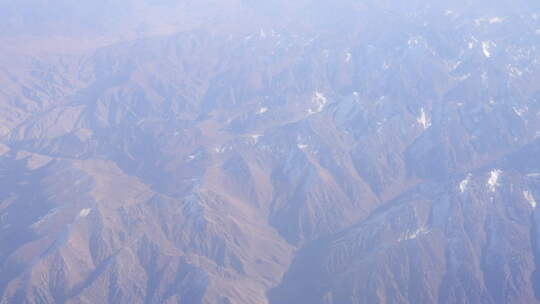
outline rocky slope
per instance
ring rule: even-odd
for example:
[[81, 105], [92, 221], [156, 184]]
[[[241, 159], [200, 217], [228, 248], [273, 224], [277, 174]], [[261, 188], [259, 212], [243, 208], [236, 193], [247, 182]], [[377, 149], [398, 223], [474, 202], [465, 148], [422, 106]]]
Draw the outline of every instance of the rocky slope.
[[[396, 1], [278, 2], [269, 5], [254, 1], [132, 1], [74, 7], [66, 1], [42, 1], [44, 5], [29, 7], [27, 1], [2, 3], [11, 18], [4, 18], [0, 64], [0, 303], [311, 303], [536, 303], [540, 298], [537, 200], [540, 194], [540, 40], [540, 11], [538, 5], [527, 1], [490, 4], [479, 1], [433, 4], [420, 0], [402, 4]], [[100, 13], [102, 5], [112, 5], [109, 15]], [[66, 17], [52, 18], [57, 10], [67, 11]]]

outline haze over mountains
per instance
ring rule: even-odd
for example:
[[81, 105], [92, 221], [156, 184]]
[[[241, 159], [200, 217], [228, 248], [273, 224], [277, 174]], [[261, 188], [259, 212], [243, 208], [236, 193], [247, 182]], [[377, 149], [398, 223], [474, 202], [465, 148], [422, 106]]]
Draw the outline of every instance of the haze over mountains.
[[354, 304], [366, 303], [540, 303], [540, 214], [537, 209], [540, 193], [540, 4], [532, 1], [352, 1], [298, 1], [214, 0], [199, 1], [133, 0], [128, 1], [6, 0], [0, 2], [0, 299], [4, 303]]

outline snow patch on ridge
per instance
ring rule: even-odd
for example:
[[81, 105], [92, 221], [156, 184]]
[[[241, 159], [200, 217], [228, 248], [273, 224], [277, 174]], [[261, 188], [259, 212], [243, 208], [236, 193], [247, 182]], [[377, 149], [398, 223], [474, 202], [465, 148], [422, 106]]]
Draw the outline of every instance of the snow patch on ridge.
[[520, 117], [528, 111], [528, 107], [524, 106], [526, 107], [520, 108], [514, 107], [512, 108], [516, 115], [520, 116]]
[[464, 193], [467, 189], [469, 183], [472, 176], [472, 174], [468, 174], [466, 178], [460, 182], [459, 187], [461, 193]]
[[491, 56], [490, 48], [491, 46], [489, 41], [483, 41], [482, 44], [482, 51], [484, 55], [486, 58], [490, 58]]
[[314, 94], [313, 98], [312, 96], [312, 101], [314, 104], [314, 108], [308, 110], [309, 115], [310, 114], [313, 114], [321, 112], [323, 110], [325, 106], [328, 102], [327, 98], [325, 97], [323, 93], [317, 91]]
[[78, 218], [83, 218], [87, 217], [91, 212], [91, 209], [87, 208], [83, 209], [79, 212]]
[[498, 182], [499, 178], [502, 173], [502, 171], [498, 169], [497, 169], [490, 171], [490, 176], [488, 180], [487, 185], [489, 188], [490, 192], [495, 192], [497, 187], [500, 186]]
[[413, 37], [409, 39], [407, 43], [408, 43], [409, 47], [410, 46], [418, 45], [419, 43], [419, 39], [417, 37]]
[[524, 198], [526, 199], [533, 209], [535, 209], [537, 205], [537, 203], [534, 197], [530, 191], [523, 191]]
[[474, 20], [475, 24], [476, 25], [478, 26], [485, 23], [489, 24], [493, 24], [502, 23], [504, 20], [505, 19], [497, 16], [493, 16], [495, 17], [487, 18], [482, 18], [476, 19]]
[[398, 242], [410, 240], [415, 239], [420, 236], [424, 234], [427, 234], [432, 231], [431, 230], [424, 226], [422, 226], [420, 227], [414, 231], [410, 232], [408, 232], [403, 236], [398, 239]]
[[351, 61], [352, 57], [352, 56], [351, 52], [347, 51], [345, 55], [345, 62], [348, 63]]
[[257, 144], [259, 140], [259, 138], [263, 136], [262, 134], [252, 134], [251, 137], [254, 141], [256, 145]]
[[307, 149], [309, 146], [305, 141], [303, 137], [304, 136], [298, 135], [297, 138], [297, 147], [301, 150]]
[[201, 151], [197, 151], [199, 152], [196, 152], [192, 154], [187, 157], [188, 159], [188, 161], [192, 161], [200, 157], [201, 155], [202, 157], [202, 155]]
[[421, 108], [421, 112], [419, 118], [418, 116], [417, 121], [424, 129], [424, 130], [428, 129], [431, 125], [431, 121], [430, 120], [427, 116], [425, 111], [424, 108]]

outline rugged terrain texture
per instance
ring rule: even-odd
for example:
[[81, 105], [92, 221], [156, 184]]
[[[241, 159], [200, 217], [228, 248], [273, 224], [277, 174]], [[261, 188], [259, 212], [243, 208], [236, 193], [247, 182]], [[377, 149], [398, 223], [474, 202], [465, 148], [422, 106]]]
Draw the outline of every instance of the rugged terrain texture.
[[0, 160], [0, 303], [350, 304], [375, 303], [540, 303], [540, 151], [540, 6], [530, 1], [513, 2], [461, 1], [450, 3], [379, 1], [309, 1], [265, 3], [256, 1], [96, 1], [76, 7], [68, 1], [5, 1], [0, 6]]

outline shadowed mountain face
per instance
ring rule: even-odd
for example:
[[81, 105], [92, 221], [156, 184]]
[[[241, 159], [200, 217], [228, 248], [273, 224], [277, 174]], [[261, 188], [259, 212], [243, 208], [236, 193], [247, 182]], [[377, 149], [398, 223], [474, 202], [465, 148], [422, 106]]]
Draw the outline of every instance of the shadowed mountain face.
[[252, 0], [194, 1], [147, 0], [74, 2], [65, 0], [45, 1], [5, 1], [0, 4], [0, 291], [0, 303], [358, 304], [363, 303], [535, 303], [540, 301], [540, 181], [540, 9], [533, 1], [456, 1], [452, 3], [417, 1], [277, 1], [272, 3]]

